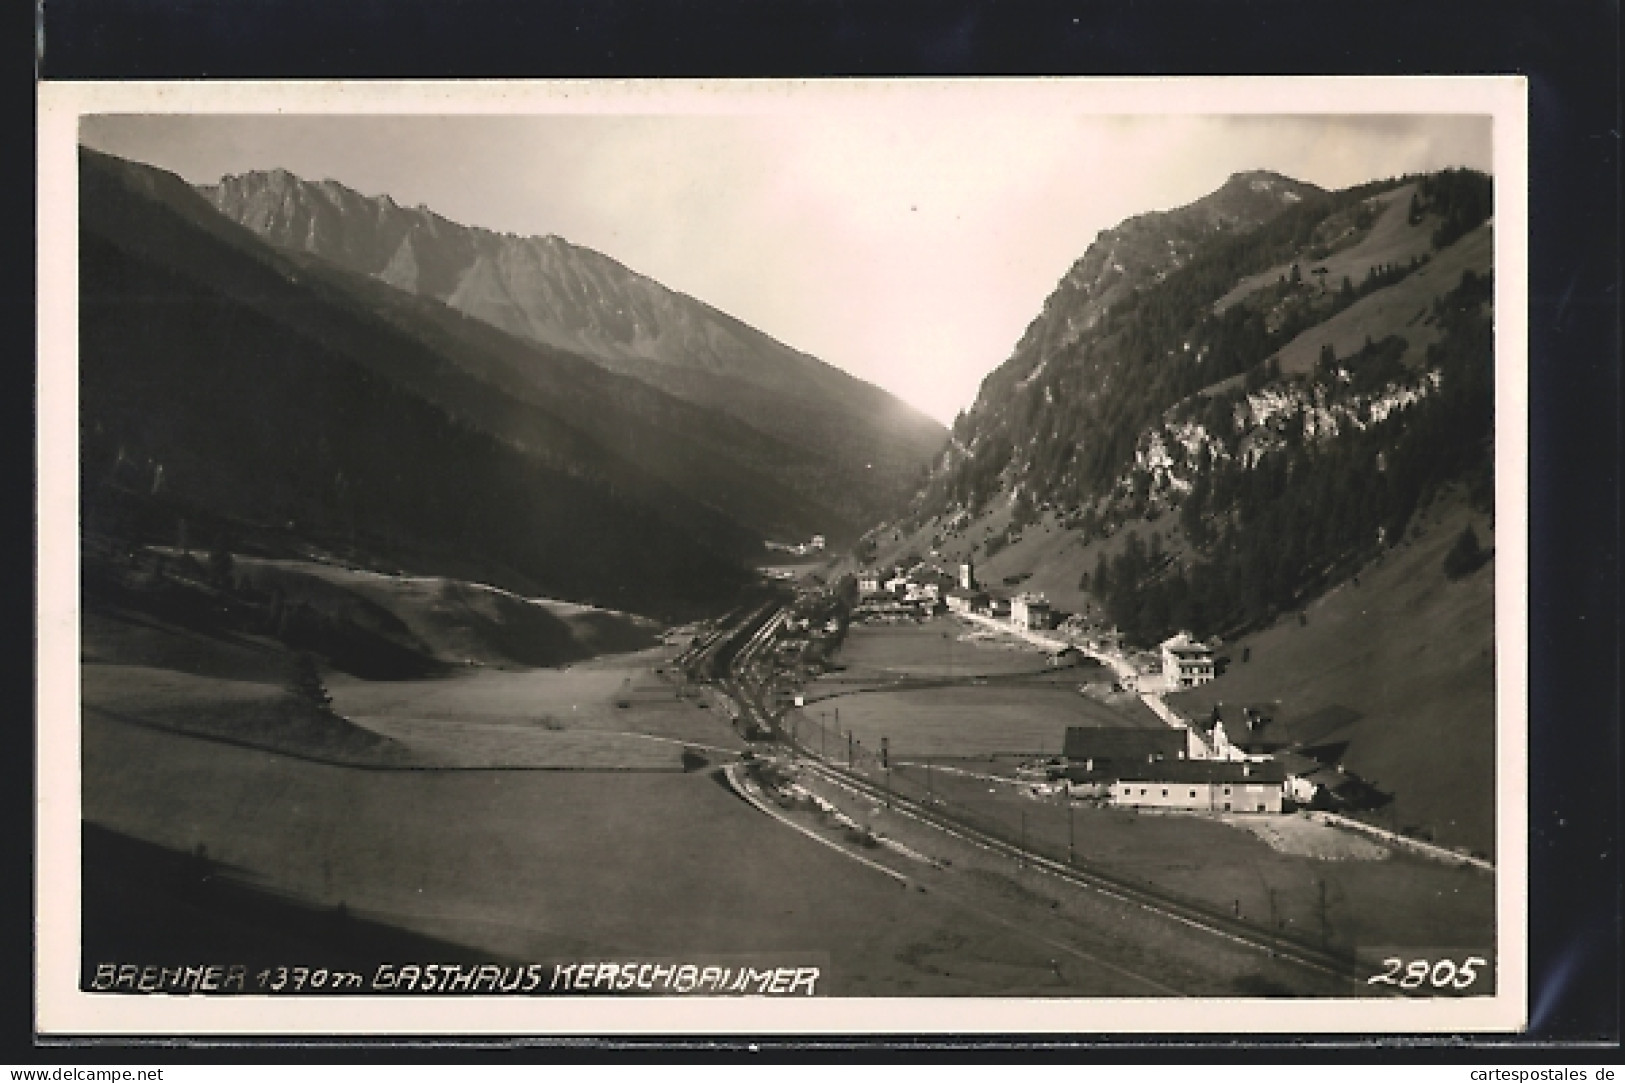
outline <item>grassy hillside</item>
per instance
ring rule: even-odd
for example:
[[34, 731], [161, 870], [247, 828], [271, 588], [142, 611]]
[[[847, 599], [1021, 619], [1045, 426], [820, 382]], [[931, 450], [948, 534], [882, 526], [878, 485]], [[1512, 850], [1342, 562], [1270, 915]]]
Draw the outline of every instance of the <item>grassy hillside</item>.
[[[1365, 225], [1357, 207], [1337, 221], [1325, 254], [1317, 258], [1312, 252], [1300, 264], [1300, 271], [1314, 278], [1323, 278], [1327, 288], [1337, 290], [1345, 276], [1358, 285], [1375, 267], [1406, 264], [1431, 252], [1433, 231], [1441, 224], [1438, 216], [1423, 216], [1413, 223], [1408, 216], [1408, 205], [1420, 185], [1413, 182], [1372, 196], [1363, 203], [1371, 223]], [[1215, 310], [1221, 313], [1231, 305], [1288, 275], [1293, 264], [1290, 260], [1243, 278], [1215, 304]]]
[[1396, 797], [1395, 805], [1369, 815], [1382, 826], [1421, 829], [1441, 843], [1494, 854], [1496, 688], [1495, 684], [1494, 561], [1453, 582], [1443, 572], [1444, 557], [1468, 522], [1487, 546], [1493, 535], [1489, 520], [1452, 495], [1419, 514], [1412, 537], [1306, 608], [1303, 624], [1293, 615], [1223, 648], [1231, 663], [1225, 673], [1209, 685], [1170, 697], [1170, 703], [1191, 716], [1206, 714], [1214, 702], [1273, 704], [1294, 737], [1319, 743], [1347, 743], [1344, 765]]
[[656, 623], [625, 613], [520, 596], [493, 586], [449, 578], [389, 575], [313, 562], [240, 558], [236, 562], [237, 579], [264, 593], [275, 592], [286, 601], [302, 601], [335, 612], [377, 607], [395, 620], [403, 639], [437, 662], [452, 664], [555, 666], [602, 653], [642, 649], [658, 641]]
[[1340, 359], [1358, 352], [1364, 341], [1397, 332], [1407, 340], [1406, 362], [1418, 366], [1425, 360], [1427, 346], [1439, 340], [1439, 326], [1428, 314], [1433, 303], [1457, 287], [1465, 270], [1483, 276], [1492, 272], [1494, 257], [1492, 225], [1487, 224], [1477, 228], [1393, 286], [1368, 295], [1320, 325], [1298, 335], [1277, 354], [1282, 373], [1307, 373], [1313, 370], [1323, 344], [1330, 343]]
[[85, 718], [206, 737], [240, 746], [272, 750], [323, 762], [397, 766], [411, 761], [409, 750], [398, 742], [355, 725], [299, 693], [296, 683], [297, 654], [272, 638], [200, 626], [196, 622], [145, 609], [95, 599], [88, 604], [82, 624], [82, 662], [80, 691]]

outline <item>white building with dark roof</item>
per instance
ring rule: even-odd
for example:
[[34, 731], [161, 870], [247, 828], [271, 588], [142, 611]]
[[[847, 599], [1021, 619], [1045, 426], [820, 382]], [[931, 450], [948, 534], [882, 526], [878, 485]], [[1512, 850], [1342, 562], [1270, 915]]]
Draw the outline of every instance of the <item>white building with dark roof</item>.
[[1160, 644], [1162, 673], [1169, 688], [1188, 688], [1205, 684], [1214, 679], [1215, 673], [1213, 649], [1191, 637], [1187, 632], [1181, 631]]
[[1122, 771], [1111, 789], [1112, 804], [1127, 807], [1232, 812], [1282, 812], [1286, 775], [1277, 763], [1228, 762], [1216, 760], [1166, 759], [1132, 766]]

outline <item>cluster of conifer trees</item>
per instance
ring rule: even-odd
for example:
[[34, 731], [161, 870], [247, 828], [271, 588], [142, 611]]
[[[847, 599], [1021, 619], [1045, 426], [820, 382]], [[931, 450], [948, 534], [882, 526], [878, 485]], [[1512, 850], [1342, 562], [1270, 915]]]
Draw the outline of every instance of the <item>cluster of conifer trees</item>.
[[1431, 236], [1434, 248], [1444, 248], [1489, 218], [1493, 211], [1493, 190], [1491, 178], [1475, 171], [1466, 169], [1448, 169], [1422, 179], [1410, 203], [1409, 220], [1413, 225], [1420, 223], [1428, 213], [1444, 219]]

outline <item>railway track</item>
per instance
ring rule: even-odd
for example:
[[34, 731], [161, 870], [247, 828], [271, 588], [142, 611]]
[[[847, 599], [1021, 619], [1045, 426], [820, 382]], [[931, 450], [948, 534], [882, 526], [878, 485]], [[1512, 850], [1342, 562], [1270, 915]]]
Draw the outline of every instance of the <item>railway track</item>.
[[783, 610], [772, 602], [754, 611], [726, 640], [717, 639], [718, 650], [708, 657], [726, 664], [714, 677], [720, 689], [734, 700], [744, 721], [772, 734], [775, 741], [799, 754], [810, 769], [831, 783], [878, 802], [934, 828], [1088, 890], [1140, 907], [1205, 935], [1213, 936], [1368, 991], [1347, 959], [1214, 912], [1170, 894], [1128, 881], [1087, 864], [1068, 863], [1035, 854], [937, 807], [926, 805], [876, 784], [862, 774], [824, 759], [786, 734], [774, 714], [761, 707], [758, 688], [738, 673], [770, 639]]
[[674, 660], [676, 665], [683, 667], [693, 679], [719, 681], [729, 677], [734, 670], [737, 656], [748, 647], [771, 635], [772, 628], [782, 617], [782, 607], [777, 600], [769, 600], [751, 608], [742, 605], [722, 619], [718, 628], [697, 646], [688, 648]]
[[1147, 889], [1085, 866], [1073, 865], [1035, 854], [941, 811], [880, 787], [860, 774], [827, 762], [801, 748], [805, 766], [830, 782], [950, 834], [1084, 888], [1145, 909], [1199, 931], [1363, 988], [1365, 984], [1351, 972], [1348, 961], [1241, 923], [1228, 920], [1166, 894]]

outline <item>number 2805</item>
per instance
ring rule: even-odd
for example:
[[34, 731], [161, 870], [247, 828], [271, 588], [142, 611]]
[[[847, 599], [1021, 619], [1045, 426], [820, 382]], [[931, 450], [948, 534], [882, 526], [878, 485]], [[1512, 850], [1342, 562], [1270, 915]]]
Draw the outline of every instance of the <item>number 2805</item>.
[[1431, 989], [1465, 991], [1479, 979], [1479, 967], [1487, 966], [1487, 959], [1479, 956], [1469, 956], [1459, 964], [1451, 958], [1441, 958], [1436, 961], [1420, 958], [1407, 961], [1396, 955], [1382, 959], [1383, 970], [1367, 979], [1368, 984], [1386, 984], [1409, 990], [1427, 987]]

